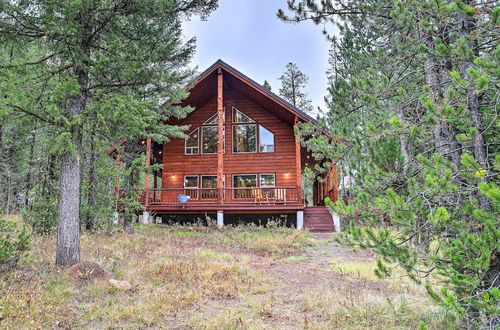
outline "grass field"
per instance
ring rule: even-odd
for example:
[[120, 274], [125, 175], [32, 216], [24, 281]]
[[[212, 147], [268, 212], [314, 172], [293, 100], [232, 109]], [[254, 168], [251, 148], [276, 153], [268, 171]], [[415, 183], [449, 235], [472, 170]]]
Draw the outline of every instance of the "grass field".
[[82, 260], [97, 262], [116, 279], [130, 281], [133, 289], [124, 291], [99, 283], [88, 284], [76, 282], [54, 266], [55, 237], [34, 237], [31, 251], [23, 257], [19, 269], [2, 276], [0, 283], [0, 328], [36, 329], [41, 328], [106, 328], [231, 329], [235, 328], [256, 329], [291, 329], [298, 328], [321, 329], [343, 328], [348, 329], [417, 329], [420, 321], [424, 321], [429, 329], [455, 328], [453, 319], [429, 301], [423, 290], [403, 278], [380, 280], [373, 275], [374, 256], [366, 252], [354, 252], [333, 243], [330, 235], [315, 235], [290, 229], [261, 229], [253, 227], [226, 228], [221, 230], [211, 227], [173, 227], [141, 226], [132, 234], [121, 231], [82, 234]]

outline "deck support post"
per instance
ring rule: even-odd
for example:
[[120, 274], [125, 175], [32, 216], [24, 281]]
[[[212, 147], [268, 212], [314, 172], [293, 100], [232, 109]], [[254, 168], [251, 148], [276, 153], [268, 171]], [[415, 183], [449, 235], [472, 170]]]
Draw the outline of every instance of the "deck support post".
[[142, 220], [142, 224], [149, 224], [150, 213], [148, 211], [144, 211], [143, 214]]
[[224, 212], [222, 210], [218, 210], [217, 213], [217, 225], [220, 229], [221, 228], [224, 226]]
[[303, 210], [298, 210], [297, 213], [297, 224], [296, 229], [298, 230], [302, 230], [304, 226], [304, 214]]
[[218, 199], [218, 203], [219, 205], [223, 204], [224, 200], [223, 191], [223, 180], [224, 166], [223, 162], [224, 152], [224, 133], [223, 135], [224, 127], [224, 117], [223, 113], [224, 109], [223, 104], [223, 76], [221, 68], [219, 68], [217, 77], [218, 81], [217, 88], [217, 107], [218, 129], [217, 159], [217, 177]]

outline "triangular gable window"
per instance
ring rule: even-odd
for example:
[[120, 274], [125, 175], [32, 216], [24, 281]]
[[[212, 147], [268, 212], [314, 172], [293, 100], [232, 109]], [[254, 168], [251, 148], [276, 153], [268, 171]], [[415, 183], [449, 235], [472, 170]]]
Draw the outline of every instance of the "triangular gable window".
[[233, 108], [233, 123], [254, 123], [255, 121], [245, 114], [239, 110], [234, 107]]
[[[218, 125], [218, 115], [217, 113], [215, 114], [202, 124], [203, 125]], [[223, 113], [223, 122], [225, 122], [225, 110]]]

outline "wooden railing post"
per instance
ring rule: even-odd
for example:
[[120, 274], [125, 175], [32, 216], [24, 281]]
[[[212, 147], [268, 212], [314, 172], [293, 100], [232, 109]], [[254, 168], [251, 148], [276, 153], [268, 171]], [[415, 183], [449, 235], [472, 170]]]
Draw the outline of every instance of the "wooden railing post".
[[146, 209], [147, 209], [149, 202], [149, 193], [150, 185], [149, 170], [151, 162], [151, 138], [147, 138], [146, 143], [146, 162], [145, 160], [146, 171], [144, 179], [145, 193], [145, 205]]
[[223, 175], [224, 169], [223, 171], [224, 163], [223, 165], [224, 149], [223, 151], [224, 145], [224, 133], [223, 135], [224, 127], [223, 104], [223, 77], [221, 68], [218, 69], [217, 100], [218, 128], [218, 133], [217, 172], [217, 180], [218, 196], [218, 200], [219, 204], [223, 204], [224, 200], [223, 195]]

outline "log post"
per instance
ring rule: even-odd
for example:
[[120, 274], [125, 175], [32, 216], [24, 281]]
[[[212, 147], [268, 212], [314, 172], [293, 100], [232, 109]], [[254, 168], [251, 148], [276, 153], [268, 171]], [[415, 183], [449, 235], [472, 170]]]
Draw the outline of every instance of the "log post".
[[[296, 168], [296, 183], [298, 191], [297, 193], [298, 195], [298, 201], [302, 203], [302, 181], [301, 152], [300, 137], [300, 133], [296, 132], [298, 133], [295, 133], [295, 146]], [[295, 118], [294, 131], [299, 129], [299, 123], [298, 118], [296, 115]]]
[[337, 167], [336, 163], [332, 161], [332, 169], [333, 187], [333, 201], [335, 202], [337, 201], [339, 197], [338, 182], [338, 174]]
[[224, 127], [223, 104], [223, 77], [221, 68], [218, 69], [217, 100], [218, 128], [218, 133], [217, 172], [218, 203], [222, 205], [224, 201], [223, 194], [223, 173], [224, 141], [224, 133], [223, 135]]
[[120, 182], [120, 167], [121, 157], [119, 153], [117, 151], [115, 159], [115, 166], [116, 170], [115, 177], [115, 211], [118, 211], [119, 196], [120, 192], [119, 190]]
[[145, 197], [144, 206], [145, 206], [145, 210], [143, 213], [143, 223], [146, 224], [149, 222], [149, 211], [148, 213], [149, 197], [150, 183], [149, 170], [151, 163], [151, 138], [147, 138], [146, 143], [146, 162], [145, 160], [146, 172], [144, 178], [144, 182], [145, 194], [144, 192]]

